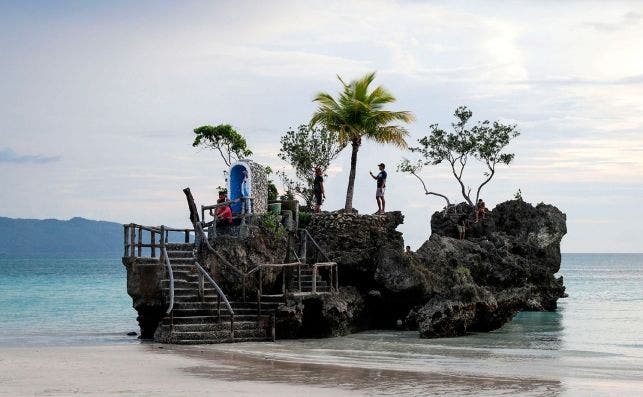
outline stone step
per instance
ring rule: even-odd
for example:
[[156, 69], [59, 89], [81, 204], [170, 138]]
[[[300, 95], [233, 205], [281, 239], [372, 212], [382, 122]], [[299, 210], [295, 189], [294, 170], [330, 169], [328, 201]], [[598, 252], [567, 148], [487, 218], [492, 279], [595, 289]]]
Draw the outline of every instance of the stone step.
[[195, 261], [195, 257], [179, 257], [177, 258], [172, 258], [170, 259], [170, 263], [173, 268], [177, 265], [193, 265]]
[[166, 249], [169, 251], [187, 251], [192, 252], [192, 251], [194, 247], [194, 243], [166, 243]]
[[194, 254], [192, 250], [184, 250], [186, 251], [180, 250], [171, 250], [173, 251], [168, 250], [167, 252], [168, 256], [170, 259], [175, 258], [191, 258], [195, 255]]
[[[181, 340], [224, 340], [230, 338], [230, 330], [210, 331], [197, 331], [199, 332], [179, 331], [172, 331], [172, 339]], [[252, 329], [246, 329], [234, 330], [235, 339], [240, 338], [240, 339], [249, 338], [266, 338], [267, 334], [265, 329], [257, 328]]]
[[[163, 329], [169, 331], [170, 327], [176, 332], [208, 332], [225, 331], [229, 333], [230, 329], [230, 322], [206, 323], [178, 323], [175, 321], [172, 327], [169, 322], [161, 325]], [[257, 321], [235, 321], [233, 328], [235, 331], [244, 330], [256, 330], [256, 329], [268, 326], [270, 319], [266, 316], [259, 326]]]
[[264, 337], [242, 338], [237, 338], [236, 335], [233, 341], [228, 338], [227, 340], [214, 339], [192, 340], [177, 340], [173, 342], [174, 344], [187, 345], [214, 344], [225, 343], [232, 343], [255, 342], [264, 342], [272, 340], [268, 337]]

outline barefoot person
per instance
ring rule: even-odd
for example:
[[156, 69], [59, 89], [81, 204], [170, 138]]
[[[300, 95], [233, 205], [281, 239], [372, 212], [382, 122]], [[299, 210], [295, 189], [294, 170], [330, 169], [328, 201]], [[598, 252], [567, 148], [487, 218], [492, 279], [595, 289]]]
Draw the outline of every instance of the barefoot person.
[[370, 170], [369, 173], [372, 178], [376, 180], [377, 185], [376, 192], [376, 200], [378, 205], [378, 209], [377, 214], [385, 214], [385, 199], [384, 197], [386, 185], [387, 174], [385, 170], [385, 164], [381, 163], [378, 165], [380, 172], [375, 176]]
[[313, 186], [313, 190], [315, 201], [314, 212], [319, 214], [322, 203], [325, 198], [325, 193], [324, 189], [322, 171], [320, 167], [315, 167], [315, 177]]
[[466, 231], [467, 225], [467, 219], [468, 219], [467, 215], [464, 214], [459, 217], [457, 224], [457, 228], [459, 236], [458, 236], [460, 240], [464, 240]]

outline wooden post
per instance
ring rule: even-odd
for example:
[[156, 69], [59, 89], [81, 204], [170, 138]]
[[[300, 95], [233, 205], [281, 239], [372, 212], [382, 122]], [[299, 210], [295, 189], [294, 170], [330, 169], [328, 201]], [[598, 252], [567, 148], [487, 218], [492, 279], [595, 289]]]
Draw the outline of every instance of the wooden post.
[[142, 237], [143, 231], [142, 227], [139, 226], [138, 231], [138, 257], [141, 257], [142, 255]]
[[276, 318], [275, 311], [273, 311], [272, 316], [271, 326], [271, 330], [272, 342], [275, 342], [276, 340]]
[[199, 297], [201, 299], [201, 303], [205, 301], [204, 296], [204, 278], [203, 274], [199, 271], [198, 287], [198, 291]]
[[317, 272], [317, 268], [316, 264], [314, 264], [312, 270], [312, 293], [315, 294], [316, 292], [316, 282]]
[[246, 302], [246, 276], [244, 273], [242, 280], [242, 299], [245, 304]]
[[230, 319], [230, 328], [231, 326], [230, 332], [231, 338], [231, 342], [234, 342], [234, 337], [235, 339], [234, 332], [234, 315], [231, 314]]
[[151, 231], [151, 257], [154, 258], [156, 257], [156, 233], [155, 231]]
[[221, 322], [220, 321], [220, 311], [221, 297], [218, 293], [217, 296], [217, 323]]
[[257, 277], [259, 286], [257, 288], [257, 319], [260, 315], [261, 317], [261, 268], [259, 268], [259, 272], [257, 273]]
[[189, 231], [187, 228], [185, 231], [185, 238], [184, 242], [187, 243], [191, 242], [190, 241], [189, 235]]
[[128, 225], [123, 225], [124, 229], [124, 257], [128, 257], [129, 255], [128, 236]]
[[306, 257], [307, 253], [307, 234], [305, 229], [304, 228], [301, 232], [301, 236], [300, 238], [301, 242], [300, 251], [300, 259], [302, 263], [307, 263]]
[[168, 242], [164, 239], [165, 233], [166, 235], [165, 227], [163, 224], [161, 227], [161, 235], [160, 244], [162, 252], [165, 248], [166, 242]]
[[285, 305], [287, 303], [286, 296], [286, 267], [283, 267], [282, 270], [282, 291], [284, 302]]
[[301, 261], [298, 265], [298, 289], [301, 294], [302, 291], [301, 268]]
[[134, 224], [130, 224], [130, 256], [134, 257], [135, 255], [135, 229]]
[[334, 265], [335, 273], [335, 290], [338, 291], [338, 264], [336, 264]]

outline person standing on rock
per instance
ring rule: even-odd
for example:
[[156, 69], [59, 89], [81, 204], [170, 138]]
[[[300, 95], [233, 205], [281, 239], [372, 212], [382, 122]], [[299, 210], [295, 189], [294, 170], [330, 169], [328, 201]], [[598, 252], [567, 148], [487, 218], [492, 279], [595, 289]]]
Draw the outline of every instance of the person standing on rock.
[[467, 215], [464, 214], [459, 217], [456, 227], [457, 226], [458, 231], [459, 235], [459, 239], [462, 240], [465, 238], [467, 219], [468, 219]]
[[377, 184], [376, 193], [376, 199], [378, 206], [378, 210], [376, 214], [385, 214], [385, 199], [384, 197], [386, 185], [387, 174], [385, 170], [385, 164], [381, 163], [378, 165], [380, 172], [375, 176], [370, 170], [369, 172], [370, 176], [375, 179]]
[[315, 167], [315, 176], [313, 186], [313, 190], [315, 201], [315, 205], [314, 212], [319, 214], [322, 203], [325, 198], [325, 193], [324, 189], [322, 171], [320, 167]]

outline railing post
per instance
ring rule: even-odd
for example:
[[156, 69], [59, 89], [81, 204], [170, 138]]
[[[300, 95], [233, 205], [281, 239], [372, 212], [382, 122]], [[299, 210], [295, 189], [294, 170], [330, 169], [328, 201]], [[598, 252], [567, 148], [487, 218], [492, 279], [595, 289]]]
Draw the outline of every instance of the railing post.
[[335, 273], [335, 290], [338, 291], [338, 264], [336, 264], [334, 265]]
[[165, 227], [163, 224], [161, 227], [161, 235], [160, 244], [162, 252], [165, 248], [165, 246], [167, 242], [165, 238], [164, 237], [166, 234]]
[[217, 293], [217, 323], [221, 322], [220, 321], [220, 309], [221, 297], [219, 293]]
[[124, 229], [124, 257], [128, 257], [129, 255], [128, 235], [128, 225], [123, 225]]
[[276, 340], [276, 318], [275, 311], [273, 311], [272, 316], [271, 326], [271, 330], [272, 342], [275, 342]]
[[246, 276], [244, 273], [242, 280], [242, 299], [245, 304], [246, 302]]
[[312, 293], [315, 294], [316, 292], [316, 284], [317, 270], [317, 266], [318, 265], [314, 264], [312, 270]]
[[138, 231], [138, 257], [141, 257], [142, 255], [142, 239], [143, 231], [142, 227], [139, 226]]
[[301, 268], [301, 261], [298, 265], [298, 287], [300, 294], [302, 291]]
[[307, 263], [306, 257], [307, 253], [307, 234], [305, 229], [302, 229], [300, 233], [301, 235], [300, 239], [301, 243], [300, 250], [300, 259], [303, 263]]
[[156, 233], [155, 231], [151, 231], [151, 257], [154, 258], [156, 257]]
[[184, 241], [185, 243], [189, 243], [190, 242], [189, 237], [189, 230], [186, 229], [185, 232], [185, 237]]
[[135, 255], [135, 229], [134, 224], [130, 224], [130, 256], [134, 257]]
[[258, 311], [258, 315], [261, 315], [261, 307], [262, 287], [262, 269], [263, 268], [259, 267], [258, 274], [258, 286], [257, 291]]
[[201, 302], [203, 302], [205, 301], [204, 296], [204, 278], [202, 273], [200, 272], [199, 271], [198, 288], [198, 292]]
[[231, 342], [234, 342], [234, 337], [235, 339], [234, 332], [234, 316], [235, 315], [231, 314], [230, 319], [230, 328]]
[[204, 223], [205, 221], [205, 210], [203, 205], [201, 205], [201, 219]]
[[285, 305], [287, 303], [286, 294], [286, 267], [283, 267], [282, 270], [282, 291], [284, 302]]

